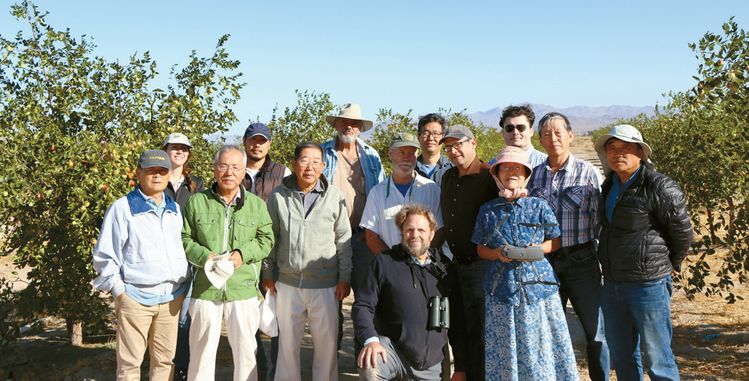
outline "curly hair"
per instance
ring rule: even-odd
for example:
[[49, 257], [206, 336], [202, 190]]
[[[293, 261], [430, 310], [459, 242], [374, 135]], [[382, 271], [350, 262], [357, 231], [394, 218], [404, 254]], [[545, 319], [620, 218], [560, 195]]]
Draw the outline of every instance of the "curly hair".
[[406, 220], [410, 215], [420, 215], [427, 219], [430, 228], [433, 232], [436, 227], [436, 220], [432, 212], [427, 209], [423, 206], [419, 204], [407, 204], [396, 214], [395, 218], [395, 222], [398, 229], [402, 231], [402, 227]]
[[524, 104], [522, 105], [511, 105], [503, 109], [502, 115], [499, 124], [500, 127], [504, 127], [506, 119], [521, 116], [526, 116], [528, 120], [530, 125], [528, 127], [532, 128], [535, 121], [535, 114], [530, 104]]

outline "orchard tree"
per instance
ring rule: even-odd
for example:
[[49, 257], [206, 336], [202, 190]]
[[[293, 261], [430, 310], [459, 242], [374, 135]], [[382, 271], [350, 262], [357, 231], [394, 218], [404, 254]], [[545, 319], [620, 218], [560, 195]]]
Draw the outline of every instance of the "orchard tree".
[[[652, 118], [644, 115], [622, 121], [640, 128], [646, 141], [653, 147], [653, 160], [657, 169], [673, 178], [684, 189], [697, 238], [692, 248], [693, 254], [685, 260], [689, 266], [676, 278], [685, 282], [687, 296], [691, 297], [700, 292], [708, 296], [717, 295], [732, 303], [741, 298], [733, 292], [735, 281], [746, 284], [749, 273], [749, 160], [749, 35], [731, 19], [723, 25], [721, 34], [708, 32], [696, 44], [689, 44], [699, 62], [695, 86], [687, 91], [668, 93], [669, 104]], [[594, 139], [607, 131], [608, 127], [593, 133]]]
[[318, 93], [306, 90], [302, 91], [296, 90], [297, 104], [294, 108], [286, 107], [280, 115], [278, 109], [274, 108], [271, 120], [268, 124], [273, 136], [271, 151], [274, 160], [283, 164], [290, 168], [295, 146], [302, 141], [313, 141], [322, 143], [335, 137], [335, 130], [326, 121], [326, 116], [332, 113], [334, 106], [330, 99], [330, 95], [326, 93]]
[[54, 315], [66, 319], [74, 345], [82, 343], [82, 321], [92, 329], [104, 327], [108, 310], [106, 302], [90, 283], [95, 274], [91, 262], [91, 256], [106, 207], [135, 187], [134, 175], [138, 156], [144, 149], [159, 148], [167, 133], [179, 131], [189, 136], [194, 146], [192, 163], [205, 175], [212, 156], [202, 136], [224, 130], [237, 119], [231, 109], [243, 84], [239, 82], [238, 61], [230, 60], [224, 46], [228, 37], [221, 37], [212, 56], [202, 59], [193, 51], [186, 66], [171, 68], [172, 84], [165, 89], [153, 89], [151, 83], [158, 74], [156, 64], [147, 53], [132, 56], [127, 63], [110, 62], [93, 54], [93, 42], [87, 37], [74, 38], [68, 30], [58, 30], [46, 23], [46, 14], [27, 1], [10, 8], [19, 23], [19, 32], [13, 37], [0, 36], [0, 153], [0, 181], [3, 185], [0, 200], [0, 218], [5, 224], [3, 248], [5, 255], [13, 254], [16, 266], [30, 268], [28, 285], [16, 299], [19, 313], [30, 318], [40, 315]]

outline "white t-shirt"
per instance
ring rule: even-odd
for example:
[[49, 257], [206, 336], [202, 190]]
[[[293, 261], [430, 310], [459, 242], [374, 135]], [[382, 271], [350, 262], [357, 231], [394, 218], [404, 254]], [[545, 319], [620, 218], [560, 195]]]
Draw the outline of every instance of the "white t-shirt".
[[405, 196], [396, 188], [390, 177], [379, 183], [369, 191], [366, 203], [359, 226], [376, 233], [389, 248], [402, 242], [401, 233], [393, 219], [405, 204], [421, 204], [433, 213], [437, 222], [437, 230], [443, 226], [440, 207], [440, 188], [435, 182], [416, 173], [413, 183]]

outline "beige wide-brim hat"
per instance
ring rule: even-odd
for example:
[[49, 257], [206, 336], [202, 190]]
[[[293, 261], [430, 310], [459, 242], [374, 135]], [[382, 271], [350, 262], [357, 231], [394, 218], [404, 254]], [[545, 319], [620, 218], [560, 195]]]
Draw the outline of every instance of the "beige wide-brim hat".
[[229, 254], [225, 254], [212, 257], [207, 260], [204, 267], [205, 273], [210, 283], [218, 289], [222, 289], [228, 280], [234, 273], [234, 263], [229, 258]]
[[607, 174], [611, 170], [608, 164], [605, 149], [606, 143], [612, 138], [618, 139], [626, 142], [638, 144], [642, 149], [644, 154], [643, 161], [649, 162], [652, 154], [652, 148], [646, 143], [645, 143], [641, 133], [633, 126], [624, 124], [626, 125], [617, 125], [611, 128], [608, 133], [598, 137], [595, 143], [595, 149], [602, 164], [604, 174]]
[[342, 118], [362, 121], [362, 125], [361, 132], [367, 131], [373, 127], [373, 122], [362, 118], [361, 108], [359, 104], [353, 103], [349, 103], [343, 105], [338, 115], [330, 115], [326, 116], [326, 122], [335, 128], [335, 122], [338, 118]]

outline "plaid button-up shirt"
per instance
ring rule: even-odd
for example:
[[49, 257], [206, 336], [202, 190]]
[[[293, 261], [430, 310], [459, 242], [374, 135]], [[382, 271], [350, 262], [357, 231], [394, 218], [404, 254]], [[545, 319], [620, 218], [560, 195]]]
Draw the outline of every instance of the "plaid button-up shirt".
[[586, 243], [597, 238], [599, 230], [598, 211], [601, 181], [599, 172], [593, 165], [570, 154], [567, 161], [559, 171], [553, 172], [548, 164], [548, 160], [534, 168], [528, 187], [531, 196], [545, 199], [553, 210], [561, 229], [561, 248]]

